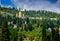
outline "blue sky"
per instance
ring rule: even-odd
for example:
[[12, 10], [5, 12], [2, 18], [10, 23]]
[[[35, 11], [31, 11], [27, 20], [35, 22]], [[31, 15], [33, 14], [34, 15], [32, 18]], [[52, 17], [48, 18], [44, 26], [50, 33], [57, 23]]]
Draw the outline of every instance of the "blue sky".
[[21, 9], [34, 10], [45, 10], [57, 12], [60, 12], [60, 0], [0, 0], [0, 5], [3, 7], [14, 7], [18, 9], [21, 8]]

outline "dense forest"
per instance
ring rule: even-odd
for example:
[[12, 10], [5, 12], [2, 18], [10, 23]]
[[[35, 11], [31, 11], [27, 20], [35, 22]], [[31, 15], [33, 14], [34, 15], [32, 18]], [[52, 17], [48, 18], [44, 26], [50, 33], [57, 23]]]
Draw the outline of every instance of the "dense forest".
[[[20, 10], [18, 10], [14, 8], [10, 8], [2, 7], [0, 5], [0, 41], [59, 41], [60, 39], [60, 29], [59, 31], [60, 25], [60, 13], [54, 12], [43, 10], [37, 10], [39, 11], [31, 10], [26, 10], [22, 11], [22, 12], [26, 18], [20, 18], [16, 17], [16, 14], [18, 14]], [[47, 19], [41, 19], [43, 20], [37, 19], [30, 19], [27, 17], [32, 17], [36, 18], [37, 17], [42, 17]], [[50, 20], [50, 18], [57, 18], [57, 20]], [[7, 13], [14, 15], [12, 16], [8, 15]], [[5, 13], [2, 13], [3, 12]]]
[[[50, 11], [42, 10], [36, 10], [38, 11], [32, 10], [24, 10], [23, 12], [25, 16], [34, 17], [38, 17], [36, 16], [41, 17], [49, 17], [53, 18], [60, 17], [60, 13]], [[0, 11], [6, 12], [11, 14], [15, 14], [19, 12], [19, 10], [13, 7], [13, 8], [8, 7], [10, 8], [2, 7], [0, 5]]]

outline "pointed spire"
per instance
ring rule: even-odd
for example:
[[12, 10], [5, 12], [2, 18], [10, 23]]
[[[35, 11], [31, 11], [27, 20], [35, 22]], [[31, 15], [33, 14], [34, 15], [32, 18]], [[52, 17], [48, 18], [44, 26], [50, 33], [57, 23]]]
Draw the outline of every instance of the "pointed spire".
[[21, 8], [19, 8], [19, 11], [21, 11]]

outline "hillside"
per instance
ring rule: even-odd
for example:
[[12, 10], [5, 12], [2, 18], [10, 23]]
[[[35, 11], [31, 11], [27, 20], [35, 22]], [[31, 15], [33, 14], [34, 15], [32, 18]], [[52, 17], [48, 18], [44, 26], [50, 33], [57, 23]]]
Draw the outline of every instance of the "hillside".
[[[43, 10], [37, 10], [39, 11], [31, 10], [24, 10], [23, 12], [25, 16], [32, 17], [46, 17], [55, 18], [60, 16], [60, 14], [56, 12], [54, 12]], [[19, 11], [18, 10], [14, 8], [10, 8], [0, 7], [0, 11], [6, 12], [12, 14], [17, 14]]]
[[0, 11], [5, 12], [12, 14], [16, 14], [18, 11], [18, 10], [14, 8], [10, 8], [9, 6], [9, 8], [3, 7], [0, 6]]
[[[59, 34], [60, 20], [60, 14], [55, 12], [48, 11], [42, 10], [37, 11], [31, 10], [27, 11], [27, 10], [22, 11], [22, 13], [19, 13], [19, 10], [18, 10], [14, 8], [10, 8], [0, 7], [0, 13], [1, 11], [0, 16], [0, 34], [1, 38], [0, 36], [0, 41], [3, 39], [3, 41], [5, 40], [6, 41], [10, 41], [8, 40], [13, 41], [56, 41], [54, 40], [59, 41], [60, 34]], [[25, 18], [22, 18], [23, 16], [21, 17], [16, 17], [16, 14], [21, 14], [23, 13], [24, 15], [24, 17], [27, 17]], [[40, 18], [47, 18], [45, 19], [41, 19], [43, 20], [38, 19], [38, 18], [42, 17]], [[35, 19], [29, 19], [29, 17], [33, 17]], [[55, 17], [55, 21], [54, 19]], [[7, 36], [7, 40], [6, 38]], [[18, 16], [19, 16], [20, 15], [18, 15]], [[37, 19], [36, 20], [36, 18], [37, 18]], [[51, 19], [53, 20], [50, 20]], [[57, 20], [56, 21], [56, 19], [57, 19]], [[3, 34], [3, 35], [2, 36], [2, 34]], [[59, 35], [59, 36], [58, 37], [58, 35]]]

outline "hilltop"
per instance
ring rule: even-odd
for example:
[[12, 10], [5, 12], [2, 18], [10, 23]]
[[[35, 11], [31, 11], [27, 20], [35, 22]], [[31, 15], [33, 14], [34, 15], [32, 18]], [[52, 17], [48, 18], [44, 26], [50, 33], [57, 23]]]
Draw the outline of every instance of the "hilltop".
[[[32, 17], [43, 17], [56, 18], [60, 16], [60, 14], [59, 13], [50, 11], [42, 10], [34, 11], [36, 10], [24, 10], [23, 13], [25, 16]], [[16, 14], [20, 11], [18, 9], [12, 8], [8, 7], [10, 8], [2, 7], [0, 5], [0, 11], [5, 12], [12, 14]]]

